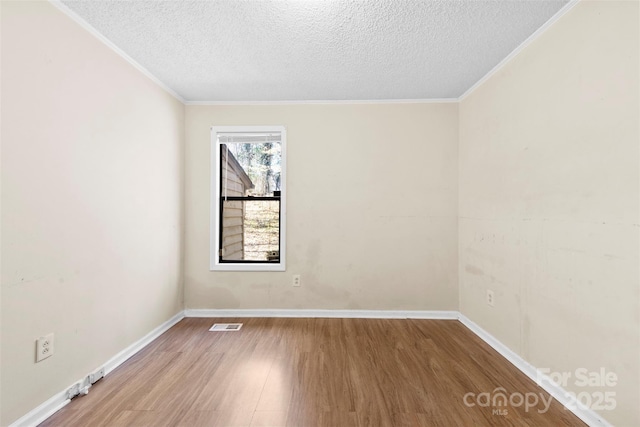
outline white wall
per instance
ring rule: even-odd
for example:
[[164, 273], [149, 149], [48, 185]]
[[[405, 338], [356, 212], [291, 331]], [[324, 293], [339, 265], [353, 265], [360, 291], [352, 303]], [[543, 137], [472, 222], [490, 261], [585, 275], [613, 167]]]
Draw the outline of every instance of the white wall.
[[[2, 2], [2, 15], [2, 319], [2, 425], [8, 424], [71, 384], [181, 310], [182, 153], [184, 106], [47, 2]], [[51, 332], [55, 333], [55, 355], [41, 363], [34, 363], [36, 337]]]
[[[616, 391], [617, 409], [599, 413], [615, 425], [640, 425], [639, 275], [638, 270], [639, 250], [639, 61], [638, 2], [583, 1], [460, 104], [460, 248], [460, 307], [462, 312], [537, 367], [573, 374], [565, 388], [576, 391]], [[602, 367], [619, 375], [618, 387], [600, 389], [575, 387], [575, 370], [581, 367], [595, 372]], [[495, 308], [485, 304], [485, 289], [495, 290]]]
[[[456, 310], [457, 305], [457, 170], [458, 108], [456, 104], [390, 104], [382, 105], [208, 106], [186, 106], [186, 201], [185, 304], [187, 308], [242, 308], [371, 309]], [[287, 271], [261, 273], [209, 272], [210, 130], [211, 125], [283, 125], [287, 127]], [[291, 286], [292, 274], [302, 274], [302, 286], [296, 289]]]

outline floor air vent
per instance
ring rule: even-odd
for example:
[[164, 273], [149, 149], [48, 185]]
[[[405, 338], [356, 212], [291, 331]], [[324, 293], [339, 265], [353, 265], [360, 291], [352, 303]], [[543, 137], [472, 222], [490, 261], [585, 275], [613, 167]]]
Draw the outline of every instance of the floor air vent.
[[241, 323], [216, 323], [208, 330], [211, 331], [239, 331], [241, 328], [243, 324]]

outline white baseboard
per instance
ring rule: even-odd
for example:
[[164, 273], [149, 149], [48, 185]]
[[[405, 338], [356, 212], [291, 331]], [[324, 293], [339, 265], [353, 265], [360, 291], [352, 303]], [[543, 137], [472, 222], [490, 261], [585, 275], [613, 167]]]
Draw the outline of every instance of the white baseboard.
[[108, 374], [119, 366], [165, 332], [176, 324], [185, 317], [184, 311], [181, 311], [137, 341], [132, 344], [113, 357], [104, 364], [106, 376]]
[[8, 426], [11, 427], [29, 427], [36, 426], [43, 422], [52, 415], [67, 405], [71, 401], [66, 397], [67, 390], [70, 386], [63, 391], [58, 393]]
[[546, 376], [541, 374], [539, 370], [525, 360], [478, 325], [462, 314], [460, 312], [458, 320], [495, 350], [552, 396], [566, 408], [588, 425], [592, 427], [611, 427], [611, 425], [601, 416], [594, 411], [578, 402], [563, 388]]
[[389, 319], [458, 319], [459, 312], [455, 311], [415, 311], [411, 310], [407, 311], [399, 310], [328, 310], [320, 309], [316, 310], [298, 309], [243, 309], [239, 310], [227, 309], [185, 309], [185, 317], [210, 317], [215, 318], [236, 317], [240, 318], [261, 317], [294, 318], [366, 318]]
[[[70, 402], [67, 396], [67, 391], [77, 383], [84, 383], [87, 377], [77, 380], [62, 391], [56, 394], [43, 403], [12, 423], [9, 427], [34, 427], [41, 423]], [[105, 376], [138, 352], [185, 317], [183, 310], [140, 339], [132, 344], [110, 359], [103, 365], [105, 369]]]

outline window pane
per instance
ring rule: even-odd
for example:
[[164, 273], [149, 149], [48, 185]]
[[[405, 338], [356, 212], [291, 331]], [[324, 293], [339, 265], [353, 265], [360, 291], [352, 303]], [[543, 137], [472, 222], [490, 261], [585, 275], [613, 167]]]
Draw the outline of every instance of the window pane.
[[222, 238], [223, 260], [244, 260], [244, 209], [242, 201], [227, 201], [223, 202], [222, 219]]
[[222, 240], [223, 254], [222, 259], [226, 261], [235, 260], [267, 261], [278, 262], [280, 246], [280, 200], [262, 200], [226, 201], [222, 199]]
[[273, 191], [280, 191], [281, 169], [281, 143], [277, 141], [255, 143], [229, 143], [221, 144], [223, 166], [221, 170], [221, 196], [230, 195], [229, 191], [239, 190], [238, 184], [243, 184], [244, 195], [259, 196], [274, 196]]
[[280, 205], [279, 201], [245, 201], [245, 218], [244, 237], [245, 259], [252, 260], [279, 261], [279, 243], [280, 239], [279, 224], [279, 211]]

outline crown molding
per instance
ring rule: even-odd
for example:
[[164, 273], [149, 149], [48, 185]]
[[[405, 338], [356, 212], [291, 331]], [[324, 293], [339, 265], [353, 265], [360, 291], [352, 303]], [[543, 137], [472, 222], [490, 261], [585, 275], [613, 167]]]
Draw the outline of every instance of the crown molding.
[[458, 102], [461, 102], [478, 88], [509, 63], [514, 58], [535, 41], [563, 16], [582, 0], [570, 0], [566, 5], [557, 12], [547, 21], [526, 39], [509, 54], [474, 84], [464, 92], [461, 96], [457, 98]]
[[288, 105], [353, 105], [364, 104], [368, 105], [387, 104], [428, 104], [457, 103], [459, 98], [435, 98], [433, 99], [391, 99], [369, 100], [294, 100], [272, 101], [185, 101], [185, 105], [202, 106], [243, 106]]
[[131, 65], [156, 84], [179, 101], [184, 104], [185, 100], [178, 94], [170, 88], [144, 67], [128, 55], [102, 34], [90, 24], [60, 1], [61, 0], [48, 0], [50, 4], [51, 4], [91, 34]]

